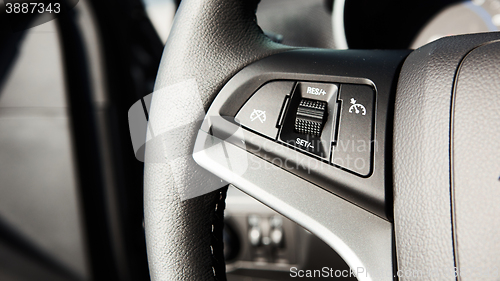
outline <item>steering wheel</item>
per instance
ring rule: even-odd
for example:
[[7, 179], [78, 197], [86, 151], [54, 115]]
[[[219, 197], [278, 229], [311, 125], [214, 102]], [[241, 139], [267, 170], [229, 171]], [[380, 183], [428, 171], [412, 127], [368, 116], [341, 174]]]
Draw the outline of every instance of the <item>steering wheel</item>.
[[[426, 279], [433, 280], [466, 280], [493, 280], [494, 270], [500, 263], [500, 180], [500, 98], [500, 33], [491, 33], [446, 37], [413, 51], [349, 50], [327, 50], [290, 47], [271, 42], [257, 25], [255, 14], [258, 1], [238, 0], [183, 0], [179, 8], [161, 61], [150, 109], [148, 135], [154, 135], [146, 146], [145, 185], [145, 225], [149, 266], [152, 280], [226, 280], [222, 238], [225, 185], [232, 184], [314, 233], [339, 253], [360, 280]], [[363, 149], [350, 147], [363, 140]]]

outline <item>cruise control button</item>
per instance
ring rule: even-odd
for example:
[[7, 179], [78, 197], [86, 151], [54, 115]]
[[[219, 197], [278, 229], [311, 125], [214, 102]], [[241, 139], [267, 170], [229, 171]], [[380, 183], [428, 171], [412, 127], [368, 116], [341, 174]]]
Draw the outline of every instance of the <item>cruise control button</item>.
[[340, 116], [338, 138], [332, 154], [332, 163], [336, 165], [356, 173], [362, 176], [367, 176], [371, 173], [372, 157], [372, 141], [373, 121], [374, 111], [373, 113], [374, 92], [371, 87], [364, 85], [360, 85], [342, 84], [340, 90], [340, 98], [342, 101], [342, 107]]
[[304, 82], [300, 82], [297, 87], [297, 89], [301, 96], [304, 98], [328, 102], [331, 100], [332, 96], [336, 95], [338, 88], [336, 84], [322, 83]]
[[289, 81], [280, 81], [276, 82], [271, 82], [266, 84], [255, 93], [252, 96], [243, 106], [236, 115], [236, 120], [242, 125], [247, 128], [271, 138], [276, 139], [278, 132], [277, 124], [282, 110], [285, 98], [288, 95], [292, 92], [295, 82]]
[[296, 114], [295, 125], [295, 132], [303, 134], [307, 134], [319, 137], [321, 134], [326, 114], [327, 103], [322, 101], [313, 100], [307, 99], [302, 99], [299, 104], [299, 106]]
[[290, 101], [278, 141], [315, 155], [327, 161], [330, 157], [331, 145], [337, 113], [337, 98], [338, 88], [337, 84], [314, 82], [299, 82]]

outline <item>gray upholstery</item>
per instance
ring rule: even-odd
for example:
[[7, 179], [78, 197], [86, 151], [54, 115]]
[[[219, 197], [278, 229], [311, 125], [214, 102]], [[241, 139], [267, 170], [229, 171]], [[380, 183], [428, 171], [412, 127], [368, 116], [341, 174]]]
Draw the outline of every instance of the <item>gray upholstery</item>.
[[[469, 51], [485, 42], [500, 38], [498, 33], [444, 38], [414, 51], [404, 63], [399, 81], [396, 99], [394, 129], [394, 218], [398, 269], [403, 272], [424, 272], [426, 280], [455, 280], [454, 276], [448, 272], [455, 267], [453, 237], [452, 229], [450, 183], [450, 117], [453, 87], [457, 68], [462, 59]], [[417, 279], [409, 277], [400, 280], [410, 280]]]
[[[272, 42], [263, 35], [255, 20], [256, 1], [218, 0], [184, 0], [180, 6], [164, 51], [155, 86], [149, 118], [149, 123], [168, 124], [169, 129], [178, 128], [169, 133], [167, 146], [177, 142], [183, 148], [192, 149], [197, 131], [199, 112], [189, 107], [200, 102], [205, 111], [226, 81], [239, 70], [250, 63], [266, 56], [287, 49]], [[145, 185], [144, 195], [146, 235], [149, 265], [152, 280], [215, 280], [225, 280], [225, 275], [222, 258], [222, 243], [212, 244], [222, 239], [222, 218], [220, 210], [223, 206], [224, 192], [217, 191], [185, 201], [180, 200], [179, 188], [185, 185], [213, 184], [216, 180], [202, 171], [188, 154], [175, 159], [170, 159], [162, 153], [161, 145], [157, 146], [147, 143], [146, 148]], [[162, 89], [185, 82], [195, 85], [200, 100], [188, 100], [185, 106], [178, 104], [162, 104], [159, 93]], [[200, 182], [200, 175], [206, 175], [204, 179]], [[154, 157], [155, 163], [147, 162]], [[161, 111], [168, 111], [167, 116]]]

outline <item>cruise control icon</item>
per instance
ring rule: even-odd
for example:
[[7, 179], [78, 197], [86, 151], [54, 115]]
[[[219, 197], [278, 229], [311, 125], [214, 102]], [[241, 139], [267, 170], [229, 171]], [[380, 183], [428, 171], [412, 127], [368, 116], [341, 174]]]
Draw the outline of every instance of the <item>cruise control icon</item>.
[[266, 121], [266, 115], [265, 111], [254, 109], [250, 116], [251, 121], [259, 120], [262, 124], [263, 123]]
[[349, 109], [349, 113], [353, 113], [353, 109], [354, 111], [354, 113], [357, 114], [366, 115], [366, 109], [362, 104], [358, 104], [356, 100], [353, 98], [351, 98], [350, 103], [352, 104], [350, 108]]

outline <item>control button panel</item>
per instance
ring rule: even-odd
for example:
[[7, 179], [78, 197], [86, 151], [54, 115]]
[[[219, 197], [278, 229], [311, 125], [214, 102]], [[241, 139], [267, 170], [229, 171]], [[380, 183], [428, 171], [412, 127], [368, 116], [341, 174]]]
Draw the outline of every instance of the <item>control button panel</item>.
[[236, 119], [245, 127], [275, 140], [284, 145], [290, 146], [301, 152], [320, 159], [330, 164], [352, 172], [360, 176], [369, 176], [372, 170], [372, 155], [376, 146], [373, 140], [373, 126], [375, 93], [373, 87], [366, 85], [325, 83], [296, 81], [278, 81], [268, 83], [259, 89], [244, 105], [236, 115]]
[[268, 83], [263, 86], [244, 104], [235, 117], [238, 122], [245, 127], [275, 140], [278, 133], [278, 123], [281, 111], [282, 111], [285, 99], [292, 91], [295, 84], [293, 81], [278, 81]]
[[329, 160], [333, 136], [337, 113], [337, 98], [338, 88], [337, 84], [309, 82], [299, 82], [296, 87], [292, 96], [287, 110], [284, 119], [279, 138], [281, 142], [317, 156], [325, 160]]
[[373, 116], [374, 92], [372, 88], [366, 85], [341, 84], [340, 89], [340, 94], [339, 98], [342, 104], [340, 115], [338, 138], [333, 149], [331, 162], [338, 166], [354, 172], [362, 176], [370, 175], [372, 162], [372, 149], [376, 148], [375, 144], [372, 140], [373, 122]]

